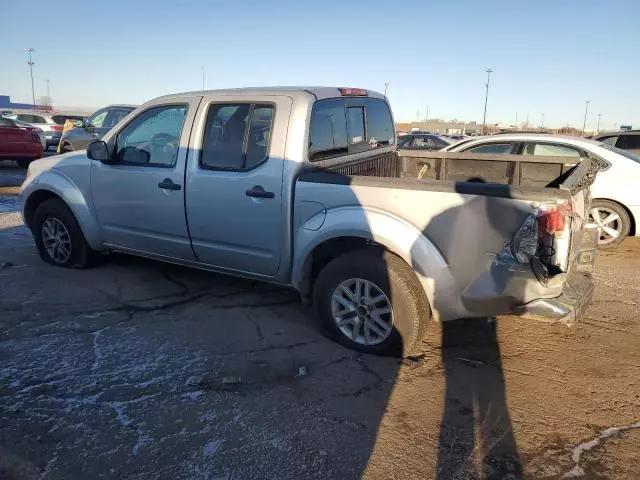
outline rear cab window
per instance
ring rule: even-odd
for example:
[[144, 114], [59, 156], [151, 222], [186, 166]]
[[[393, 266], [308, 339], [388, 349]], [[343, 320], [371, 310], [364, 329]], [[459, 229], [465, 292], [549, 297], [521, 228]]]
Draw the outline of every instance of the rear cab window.
[[365, 97], [343, 97], [316, 101], [312, 110], [309, 131], [308, 158], [313, 162], [345, 155], [374, 150], [380, 147], [395, 145], [395, 131], [391, 114], [388, 104], [384, 100]]

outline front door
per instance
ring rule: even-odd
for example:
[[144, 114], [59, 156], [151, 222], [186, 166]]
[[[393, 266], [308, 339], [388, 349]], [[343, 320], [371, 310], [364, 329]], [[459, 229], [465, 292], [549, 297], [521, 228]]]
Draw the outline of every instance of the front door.
[[187, 172], [186, 207], [193, 248], [199, 260], [209, 265], [241, 272], [273, 276], [278, 270], [288, 214], [283, 204], [283, 170], [285, 162], [285, 142], [292, 102], [289, 96], [252, 97], [250, 101], [235, 101], [221, 96], [202, 99], [201, 111], [206, 112], [206, 121], [194, 135], [193, 149], [199, 151], [199, 158], [190, 159]]
[[93, 203], [102, 229], [103, 241], [107, 244], [134, 251], [185, 260], [195, 260], [190, 244], [184, 208], [184, 175], [188, 154], [188, 139], [199, 98], [178, 98], [170, 104], [151, 105], [131, 119], [108, 142], [115, 163], [109, 164], [93, 161], [91, 175]]

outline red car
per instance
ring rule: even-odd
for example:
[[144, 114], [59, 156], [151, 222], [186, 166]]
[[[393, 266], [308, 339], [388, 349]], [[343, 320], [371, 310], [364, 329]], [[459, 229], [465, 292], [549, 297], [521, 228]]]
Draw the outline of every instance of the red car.
[[14, 120], [0, 116], [0, 160], [5, 159], [15, 160], [20, 167], [26, 167], [33, 160], [41, 158], [44, 148], [40, 135], [36, 129], [32, 127], [18, 125]]

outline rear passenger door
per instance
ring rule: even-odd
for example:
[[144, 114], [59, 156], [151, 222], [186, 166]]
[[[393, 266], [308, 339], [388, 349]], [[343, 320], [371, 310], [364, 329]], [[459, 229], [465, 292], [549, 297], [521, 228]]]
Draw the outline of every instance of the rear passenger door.
[[287, 132], [292, 100], [289, 96], [268, 95], [256, 97], [244, 101], [224, 96], [205, 97], [199, 109], [198, 120], [192, 136], [192, 150], [198, 154], [188, 164], [186, 180], [186, 212], [193, 249], [200, 262], [223, 269], [272, 277], [278, 271], [289, 212], [283, 205], [283, 177]]

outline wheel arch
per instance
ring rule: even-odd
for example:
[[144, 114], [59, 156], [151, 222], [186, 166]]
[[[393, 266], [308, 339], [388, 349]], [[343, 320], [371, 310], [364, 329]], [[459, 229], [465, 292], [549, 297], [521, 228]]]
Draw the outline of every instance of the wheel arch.
[[601, 200], [606, 201], [613, 203], [617, 205], [625, 211], [629, 217], [630, 221], [630, 229], [629, 236], [635, 236], [637, 232], [637, 223], [632, 211], [628, 207], [622, 203], [616, 200], [610, 198], [602, 197], [598, 197], [591, 200], [593, 202]]
[[24, 202], [23, 211], [23, 217], [26, 225], [33, 230], [32, 225], [37, 208], [44, 202], [53, 198], [58, 198], [70, 209], [90, 247], [95, 250], [100, 250], [102, 243], [99, 226], [92, 210], [79, 188], [68, 179], [60, 174], [49, 171], [38, 176], [37, 183], [28, 185], [26, 190], [21, 193]]
[[358, 214], [354, 215], [346, 209], [329, 212], [320, 230], [312, 231], [301, 228], [297, 233], [294, 245], [294, 256], [292, 272], [292, 283], [305, 300], [309, 300], [318, 274], [332, 259], [350, 250], [364, 248], [381, 248], [399, 257], [414, 271], [429, 302], [434, 318], [444, 320], [459, 318], [467, 313], [461, 302], [460, 290], [452, 275], [447, 262], [433, 243], [414, 226], [398, 218], [380, 211], [367, 211], [362, 215], [362, 207], [358, 207]]

